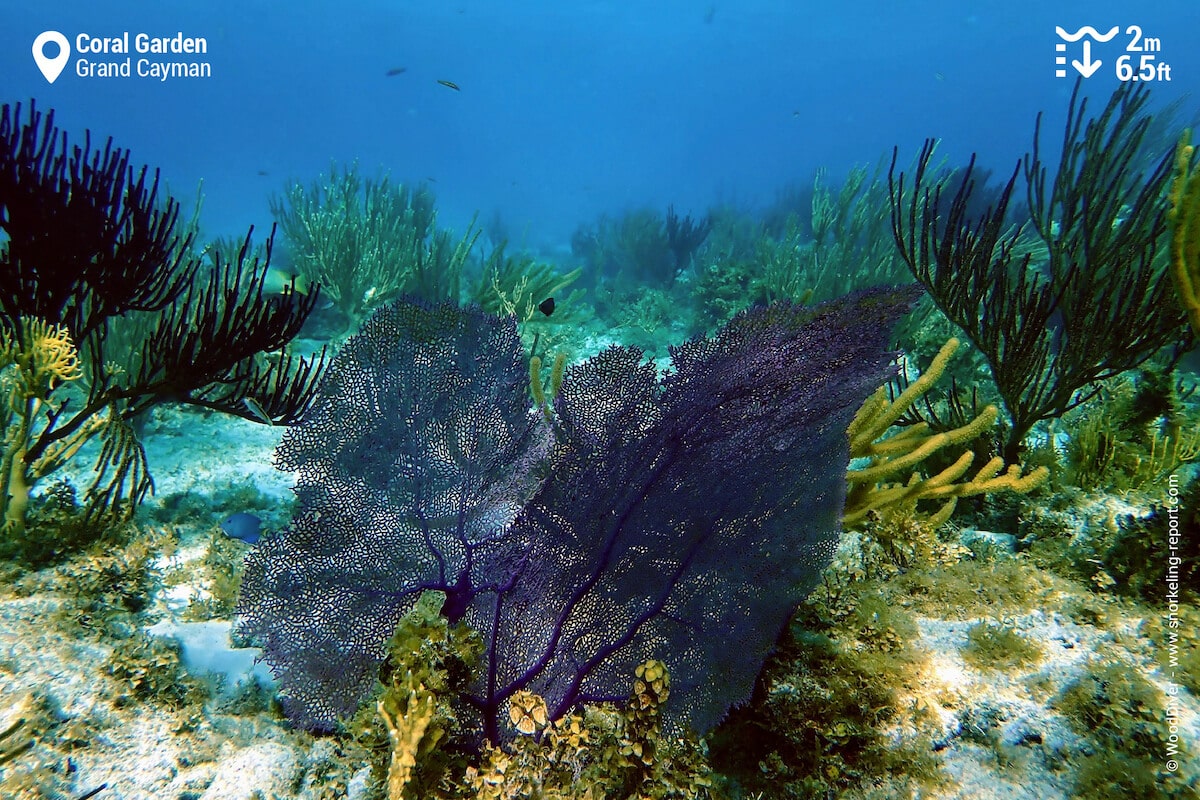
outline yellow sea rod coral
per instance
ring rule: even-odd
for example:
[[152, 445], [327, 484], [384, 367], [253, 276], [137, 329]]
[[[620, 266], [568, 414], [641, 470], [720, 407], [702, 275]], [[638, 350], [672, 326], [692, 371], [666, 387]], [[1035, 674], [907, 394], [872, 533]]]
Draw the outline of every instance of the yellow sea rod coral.
[[994, 457], [965, 482], [957, 482], [968, 472], [975, 455], [967, 450], [951, 465], [932, 476], [924, 477], [917, 471], [918, 465], [935, 452], [948, 447], [965, 445], [991, 429], [999, 413], [995, 405], [984, 407], [974, 419], [957, 428], [932, 434], [927, 423], [912, 425], [899, 433], [884, 437], [889, 428], [925, 394], [943, 374], [960, 341], [952, 337], [941, 349], [926, 371], [893, 400], [889, 401], [883, 388], [865, 402], [848, 428], [852, 458], [869, 460], [867, 466], [847, 471], [848, 493], [842, 522], [847, 527], [856, 527], [866, 519], [868, 512], [903, 505], [914, 506], [919, 500], [944, 500], [942, 506], [928, 518], [929, 524], [936, 527], [948, 520], [959, 497], [1002, 491], [1027, 493], [1048, 479], [1049, 471], [1042, 466], [1023, 476], [1020, 465], [1011, 465], [1005, 470], [1003, 458]]
[[404, 681], [409, 691], [406, 696], [393, 689], [377, 702], [377, 711], [387, 729], [391, 750], [388, 772], [388, 800], [402, 800], [415, 771], [423, 747], [427, 751], [432, 745], [426, 738], [427, 731], [432, 736], [434, 744], [441, 739], [442, 731], [435, 726], [431, 731], [430, 726], [435, 719], [436, 697], [423, 684], [416, 680], [411, 671], [406, 673]]
[[1189, 322], [1195, 331], [1200, 332], [1200, 171], [1191, 167], [1195, 149], [1190, 143], [1190, 131], [1185, 131], [1177, 147], [1175, 175], [1171, 183], [1169, 217], [1173, 225], [1171, 241], [1171, 271], [1182, 304], [1188, 315]]
[[4, 515], [3, 531], [11, 535], [24, 532], [30, 490], [34, 482], [73, 454], [86, 439], [95, 433], [97, 426], [85, 425], [58, 447], [47, 450], [43, 456], [27, 464], [27, 453], [56, 386], [82, 377], [77, 351], [67, 328], [35, 319], [22, 321], [20, 333], [0, 333], [0, 428], [4, 432], [0, 447], [0, 510]]
[[78, 353], [67, 329], [63, 326], [57, 326], [40, 323], [34, 329], [32, 351], [40, 357], [35, 369], [46, 376], [53, 389], [53, 380], [72, 381], [82, 377]]

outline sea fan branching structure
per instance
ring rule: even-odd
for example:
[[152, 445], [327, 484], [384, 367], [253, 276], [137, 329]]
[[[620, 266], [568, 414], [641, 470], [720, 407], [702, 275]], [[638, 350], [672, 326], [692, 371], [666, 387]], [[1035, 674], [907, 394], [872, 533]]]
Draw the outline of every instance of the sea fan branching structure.
[[666, 662], [673, 679], [667, 722], [706, 731], [750, 695], [755, 678], [784, 625], [831, 559], [839, 534], [849, 458], [847, 427], [862, 403], [896, 368], [886, 347], [893, 322], [913, 301], [912, 289], [868, 292], [813, 309], [782, 303], [742, 313], [716, 334], [673, 348], [671, 370], [665, 376], [634, 347], [613, 347], [566, 371], [549, 415], [530, 406], [529, 371], [514, 320], [454, 306], [403, 301], [380, 310], [334, 359], [309, 414], [286, 434], [276, 456], [281, 467], [298, 473], [298, 511], [286, 530], [259, 543], [248, 556], [238, 607], [243, 631], [261, 644], [281, 683], [285, 710], [302, 725], [328, 729], [353, 712], [374, 686], [393, 631], [424, 591], [444, 592], [446, 618], [466, 622], [485, 639], [475, 685], [462, 696], [463, 720], [473, 720], [482, 736], [497, 742], [510, 699], [520, 691], [538, 694], [556, 719], [587, 703], [625, 700], [633, 670], [654, 657]]

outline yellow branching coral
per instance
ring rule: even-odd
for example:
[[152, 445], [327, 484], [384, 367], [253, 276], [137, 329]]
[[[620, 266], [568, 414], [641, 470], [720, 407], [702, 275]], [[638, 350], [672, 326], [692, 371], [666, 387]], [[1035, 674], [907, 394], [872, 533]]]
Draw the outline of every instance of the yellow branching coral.
[[[91, 440], [100, 444], [95, 467], [96, 480], [88, 491], [88, 514], [97, 517], [119, 518], [133, 511], [131, 503], [121, 508], [128, 487], [149, 486], [143, 451], [127, 422], [116, 411], [113, 403], [93, 403], [76, 412], [71, 422], [62, 423], [64, 385], [83, 377], [77, 349], [67, 328], [37, 320], [21, 319], [17, 333], [0, 333], [0, 455], [0, 528], [12, 544], [25, 534], [30, 494], [37, 482], [65, 465]], [[55, 435], [47, 441], [46, 433], [52, 430]]]
[[966, 481], [959, 482], [968, 472], [974, 459], [972, 451], [964, 452], [954, 463], [932, 476], [924, 477], [915, 469], [929, 456], [948, 447], [963, 446], [985, 433], [996, 421], [998, 410], [994, 405], [987, 406], [972, 420], [955, 429], [932, 434], [927, 423], [917, 423], [892, 436], [882, 438], [888, 429], [926, 393], [943, 374], [960, 342], [952, 338], [941, 349], [926, 372], [912, 382], [892, 401], [882, 388], [864, 403], [848, 428], [852, 459], [869, 459], [867, 466], [847, 471], [848, 493], [842, 523], [849, 528], [861, 525], [869, 511], [904, 505], [915, 505], [918, 500], [942, 500], [942, 505], [927, 521], [934, 527], [948, 520], [959, 497], [999, 491], [1028, 492], [1045, 481], [1050, 473], [1043, 466], [1023, 476], [1020, 465], [1011, 465], [1005, 471], [1002, 457], [993, 458]]
[[1175, 174], [1171, 184], [1169, 217], [1173, 225], [1170, 250], [1171, 256], [1171, 270], [1180, 299], [1193, 329], [1200, 334], [1200, 171], [1192, 167], [1194, 148], [1190, 143], [1190, 132], [1185, 131], [1177, 147]]
[[440, 727], [429, 727], [434, 719], [436, 707], [436, 697], [408, 671], [402, 683], [407, 686], [407, 694], [399, 690], [400, 681], [377, 702], [377, 712], [387, 728], [391, 750], [387, 784], [389, 800], [402, 800], [416, 770], [418, 755], [432, 749], [445, 733]]
[[20, 390], [27, 397], [45, 398], [59, 383], [76, 380], [82, 376], [78, 354], [69, 332], [65, 327], [53, 325], [37, 319], [25, 321], [21, 336], [4, 335], [0, 340], [0, 369], [16, 366], [14, 377], [20, 384]]
[[551, 371], [549, 387], [550, 391], [548, 396], [542, 377], [542, 359], [538, 356], [533, 356], [530, 361], [530, 382], [531, 392], [536, 406], [542, 410], [548, 421], [552, 419], [552, 413], [551, 404], [561, 389], [565, 371], [566, 357], [565, 353], [559, 353], [555, 358]]
[[[410, 800], [435, 796], [433, 792], [450, 766], [451, 758], [443, 746], [456, 721], [452, 698], [465, 687], [457, 682], [466, 679], [481, 647], [478, 637], [463, 626], [450, 626], [440, 612], [446, 596], [438, 592], [426, 592], [399, 624], [389, 645], [389, 661], [384, 678], [384, 689], [372, 710], [386, 729], [390, 750], [387, 781], [387, 800]], [[364, 709], [356, 721], [357, 726], [369, 727], [373, 725], [371, 709]]]
[[3, 440], [0, 444], [0, 510], [4, 515], [3, 531], [11, 536], [24, 532], [30, 491], [36, 480], [55, 469], [76, 453], [83, 443], [106, 425], [105, 414], [99, 414], [30, 463], [27, 457], [31, 443], [44, 425], [44, 411], [54, 402], [52, 396], [58, 386], [82, 377], [79, 358], [69, 332], [65, 328], [36, 320], [22, 320], [20, 334], [0, 333], [0, 428], [3, 432]]
[[529, 258], [506, 258], [501, 247], [493, 254], [485, 268], [490, 284], [487, 290], [477, 291], [477, 299], [485, 310], [507, 316], [514, 316], [520, 325], [538, 318], [541, 303], [561, 293], [584, 272], [581, 267], [565, 274], [556, 273], [549, 265], [536, 262]]

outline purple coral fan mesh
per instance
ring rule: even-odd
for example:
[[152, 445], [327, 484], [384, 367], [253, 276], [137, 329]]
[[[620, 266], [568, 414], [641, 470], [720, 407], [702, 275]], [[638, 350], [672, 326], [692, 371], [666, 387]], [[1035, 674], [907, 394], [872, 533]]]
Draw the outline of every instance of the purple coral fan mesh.
[[239, 606], [243, 630], [261, 644], [282, 685], [286, 712], [303, 725], [326, 728], [350, 713], [371, 687], [395, 624], [425, 588], [447, 592], [446, 616], [467, 621], [485, 638], [485, 654], [464, 712], [490, 740], [497, 741], [508, 698], [522, 688], [544, 695], [556, 716], [583, 702], [625, 699], [635, 665], [651, 657], [665, 661], [672, 672], [672, 695], [664, 711], [670, 723], [707, 730], [750, 694], [756, 675], [790, 615], [818, 580], [836, 548], [849, 454], [846, 428], [860, 403], [895, 369], [886, 348], [892, 324], [914, 299], [913, 290], [874, 290], [811, 309], [785, 304], [743, 312], [716, 335], [672, 349], [672, 370], [663, 377], [638, 349], [614, 347], [569, 370], [555, 405], [557, 436], [551, 449], [541, 413], [529, 410], [525, 357], [513, 324], [470, 310], [399, 303], [378, 313], [335, 359], [310, 413], [286, 435], [277, 456], [281, 468], [298, 471], [298, 513], [287, 530], [260, 543], [248, 558]]
[[[525, 558], [525, 572], [509, 591], [477, 597], [466, 618], [478, 630], [490, 632], [487, 668], [472, 699], [488, 737], [495, 739], [506, 699], [518, 688], [542, 694], [557, 717], [579, 703], [627, 698], [634, 667], [650, 657], [665, 661], [672, 673], [672, 695], [665, 711], [670, 722], [705, 731], [750, 695], [757, 674], [788, 618], [820, 578], [837, 545], [849, 454], [846, 430], [857, 408], [895, 369], [886, 349], [892, 325], [914, 298], [909, 289], [865, 292], [812, 310], [784, 304], [744, 312], [711, 339], [700, 339], [672, 349], [672, 371], [662, 379], [634, 348], [613, 348], [568, 371], [555, 407], [563, 431], [547, 480], [517, 518], [507, 538]], [[497, 574], [479, 583], [499, 584]]]
[[453, 306], [401, 302], [378, 311], [336, 356], [303, 423], [288, 430], [275, 455], [279, 468], [296, 472], [298, 510], [290, 525], [277, 536], [265, 538], [247, 557], [238, 608], [242, 631], [260, 644], [280, 683], [285, 712], [303, 726], [327, 729], [351, 713], [373, 686], [395, 625], [426, 587], [448, 592], [447, 611], [460, 615], [474, 588], [467, 583], [471, 559], [506, 528], [537, 483], [533, 471], [550, 444], [543, 420], [528, 411], [528, 369], [513, 321]]

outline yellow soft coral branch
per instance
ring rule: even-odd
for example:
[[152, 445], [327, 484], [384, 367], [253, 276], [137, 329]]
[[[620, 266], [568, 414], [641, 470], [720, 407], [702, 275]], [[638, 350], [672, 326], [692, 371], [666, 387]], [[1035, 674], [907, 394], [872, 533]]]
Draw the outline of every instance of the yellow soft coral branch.
[[975, 419], [966, 425], [953, 430], [921, 437], [928, 431], [928, 426], [923, 423], [904, 433], [867, 447], [865, 455], [877, 457], [876, 463], [865, 469], [848, 471], [847, 478], [856, 483], [873, 483], [911, 469], [935, 452], [949, 446], [968, 443], [986, 432], [994, 424], [999, 412], [996, 406], [990, 405], [983, 409]]
[[[918, 423], [884, 439], [878, 439], [940, 379], [959, 344], [953, 337], [941, 349], [927, 370], [893, 400], [888, 401], [884, 388], [878, 391], [863, 404], [848, 429], [852, 458], [869, 460], [868, 466], [847, 472], [848, 492], [842, 522], [847, 527], [854, 527], [864, 522], [870, 512], [906, 505], [914, 506], [918, 500], [946, 500], [926, 521], [935, 527], [948, 520], [959, 497], [999, 491], [1028, 492], [1044, 481], [1050, 473], [1043, 466], [1022, 477], [1020, 466], [1012, 465], [1001, 475], [1005, 463], [999, 457], [992, 459], [967, 481], [958, 482], [968, 471], [974, 459], [972, 451], [965, 452], [952, 464], [931, 477], [923, 477], [915, 470], [931, 455], [949, 447], [964, 446], [986, 433], [995, 424], [999, 411], [995, 405], [985, 406], [974, 419], [955, 429], [931, 434], [927, 423]], [[904, 483], [896, 482], [907, 474], [908, 478]]]
[[44, 408], [59, 384], [79, 379], [82, 375], [77, 350], [66, 328], [34, 319], [21, 321], [21, 335], [0, 335], [0, 426], [3, 436], [0, 446], [0, 511], [4, 517], [2, 529], [13, 536], [24, 531], [30, 492], [36, 480], [57, 468], [103, 426], [103, 418], [98, 416], [31, 464], [26, 459]]
[[890, 403], [883, 399], [882, 388], [878, 397], [864, 405], [856, 415], [848, 430], [850, 436], [852, 455], [869, 446], [940, 379], [960, 343], [957, 338], [951, 338], [945, 343], [924, 373], [906, 387], [902, 393]]
[[82, 377], [78, 353], [67, 329], [63, 326], [51, 325], [36, 319], [30, 326], [28, 333], [28, 348], [33, 358], [33, 373], [37, 379], [46, 381], [48, 388], [52, 390], [56, 381], [63, 382], [76, 380]]
[[388, 773], [388, 800], [402, 800], [417, 767], [418, 755], [424, 750], [432, 749], [431, 742], [425, 741], [427, 730], [434, 739], [434, 743], [441, 738], [442, 731], [436, 727], [430, 730], [435, 715], [436, 699], [413, 675], [411, 671], [406, 673], [404, 681], [408, 690], [406, 697], [395, 687], [384, 695], [377, 703], [377, 711], [387, 728], [391, 749]]
[[[874, 485], [857, 499], [852, 508], [848, 507], [843, 517], [843, 524], [847, 527], [854, 527], [865, 520], [869, 512], [896, 506], [928, 497], [933, 490], [953, 485], [970, 468], [974, 455], [966, 451], [951, 466], [934, 476], [924, 479], [917, 473], [913, 473], [906, 484]], [[955, 507], [957, 498], [953, 497], [927, 520], [933, 528], [948, 520]]]
[[548, 422], [553, 419], [552, 404], [561, 389], [564, 377], [566, 360], [566, 353], [559, 353], [555, 358], [551, 371], [550, 382], [550, 392], [547, 397], [542, 378], [542, 359], [538, 356], [533, 356], [530, 361], [530, 386], [535, 405], [542, 410]]
[[1192, 168], [1194, 148], [1190, 143], [1190, 131], [1184, 131], [1177, 148], [1175, 173], [1169, 194], [1170, 206], [1168, 214], [1173, 226], [1170, 251], [1171, 255], [1171, 271], [1181, 301], [1193, 330], [1200, 332], [1200, 244], [1200, 171]]
[[46, 399], [46, 395], [59, 383], [76, 380], [82, 376], [78, 354], [69, 332], [66, 328], [35, 319], [22, 321], [23, 330], [20, 337], [4, 335], [0, 340], [0, 369], [15, 365], [16, 371], [14, 378], [24, 399], [33, 398]]

